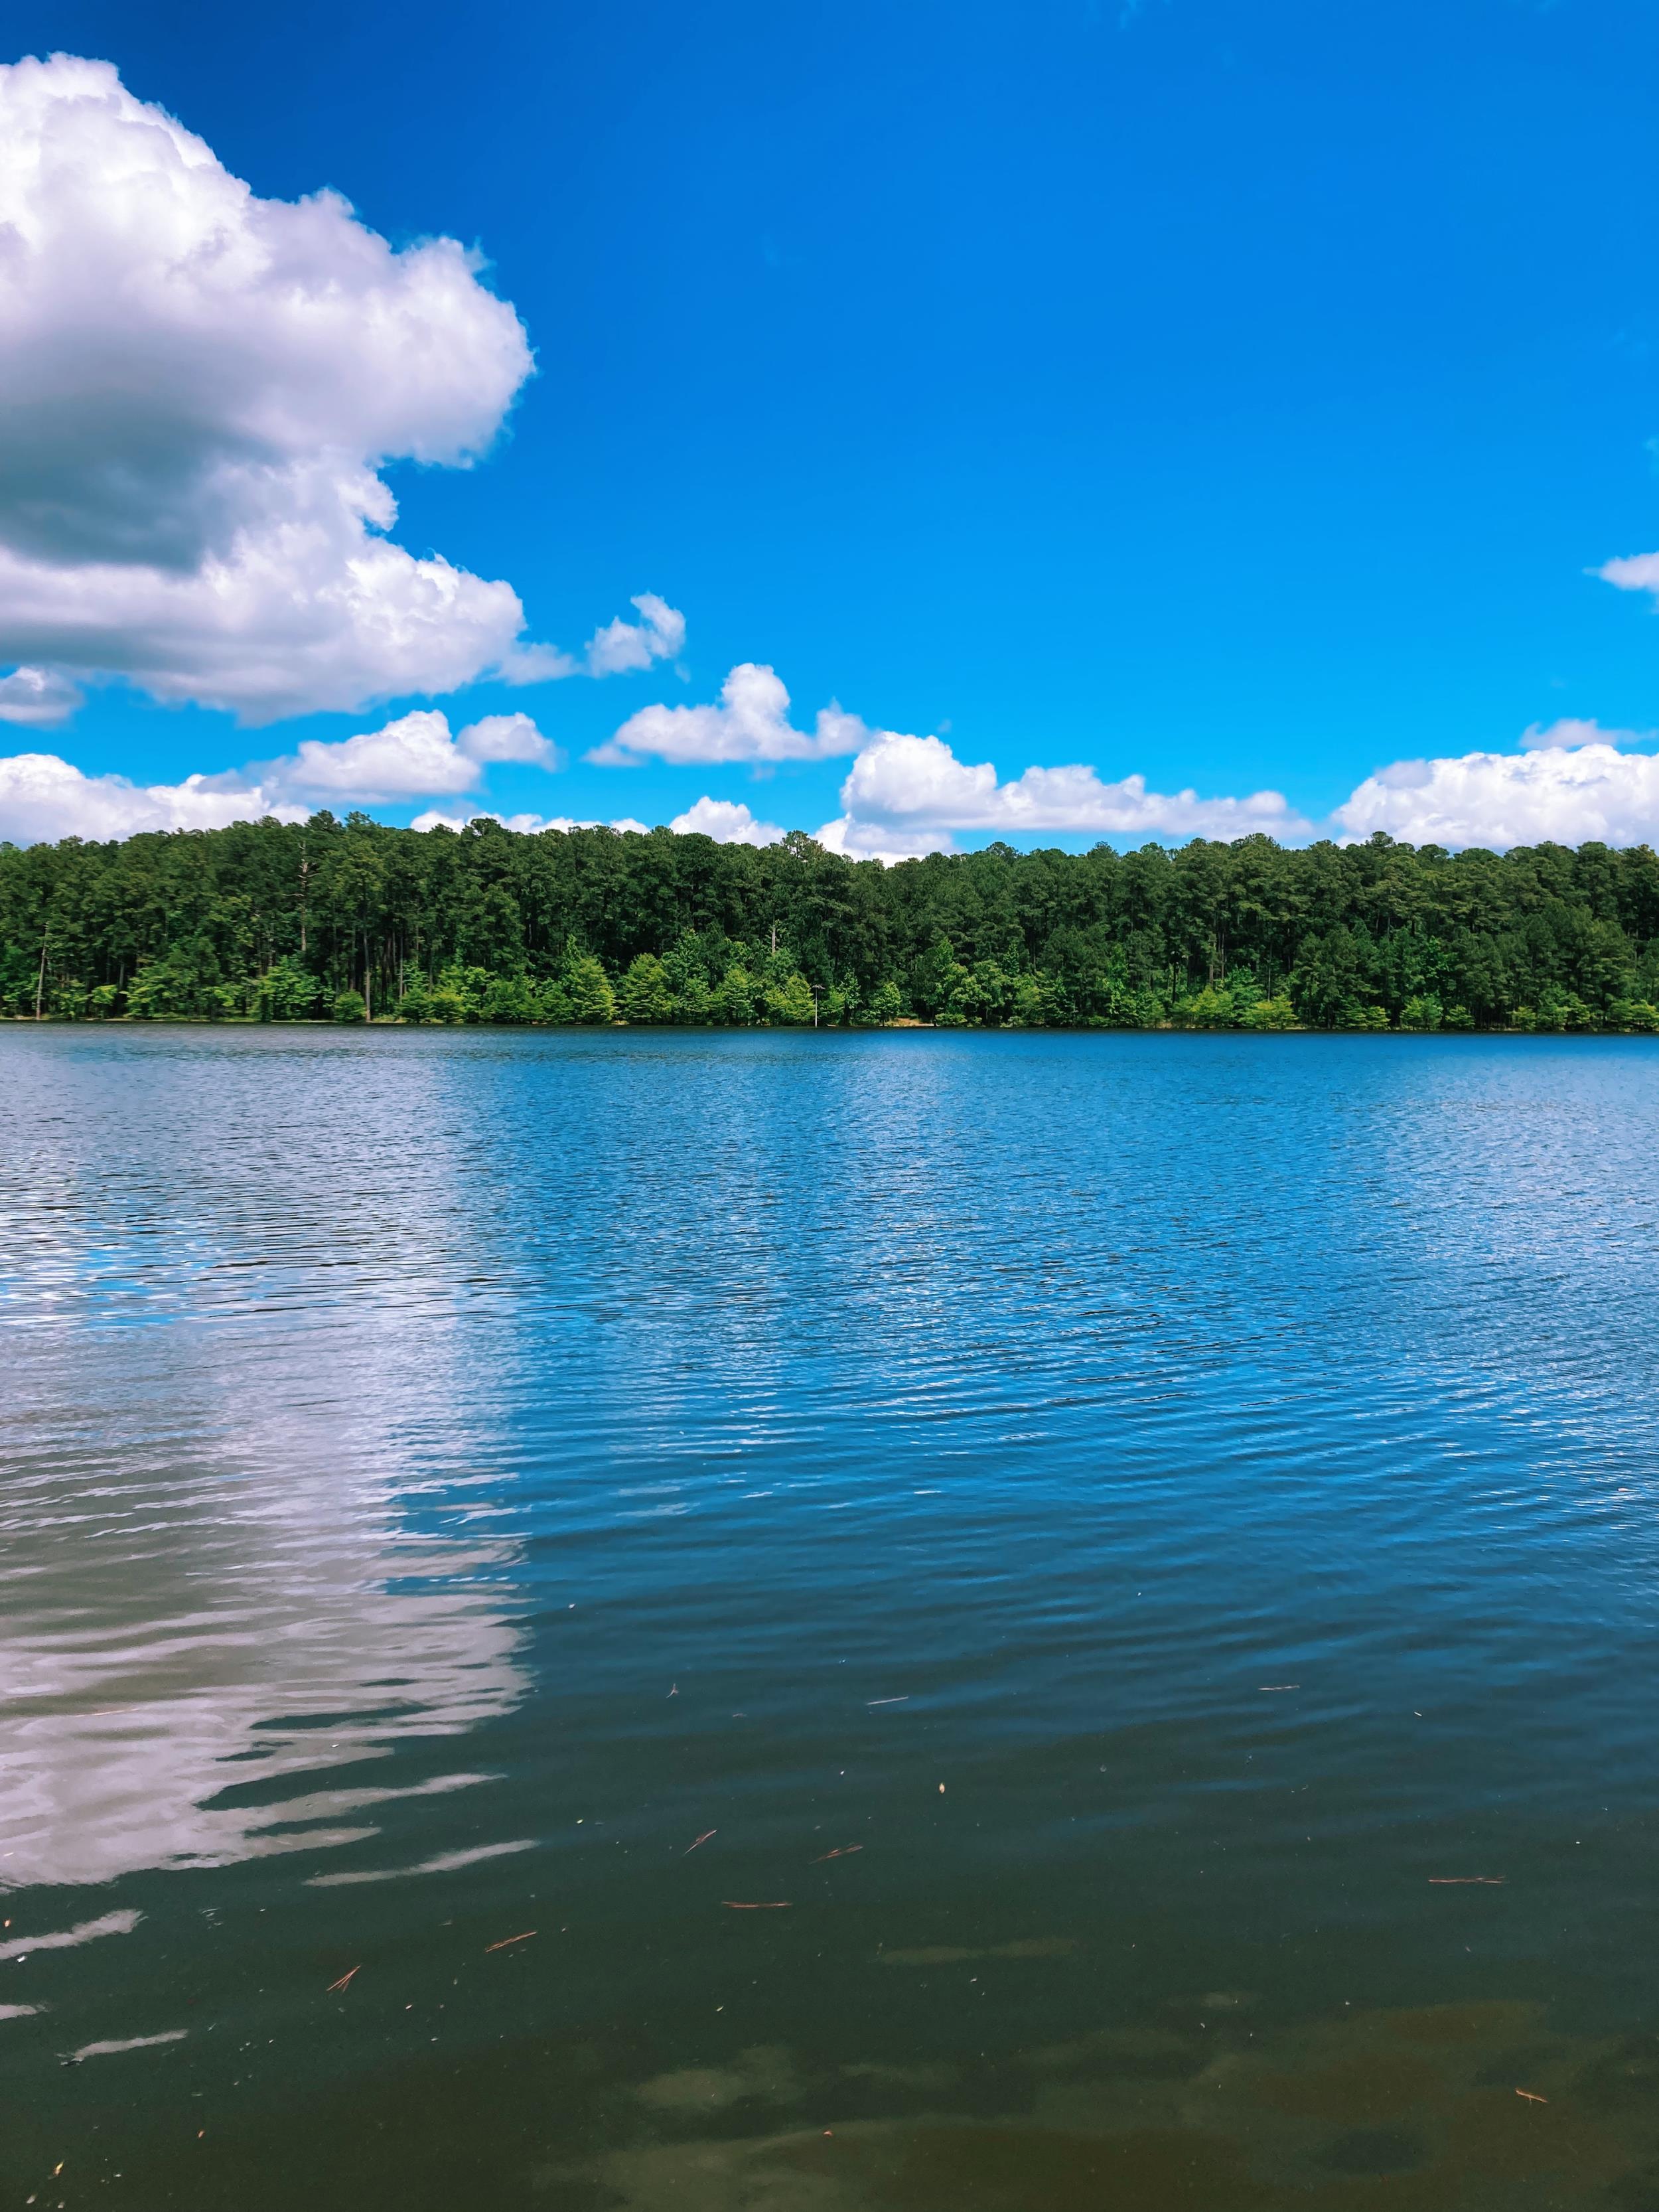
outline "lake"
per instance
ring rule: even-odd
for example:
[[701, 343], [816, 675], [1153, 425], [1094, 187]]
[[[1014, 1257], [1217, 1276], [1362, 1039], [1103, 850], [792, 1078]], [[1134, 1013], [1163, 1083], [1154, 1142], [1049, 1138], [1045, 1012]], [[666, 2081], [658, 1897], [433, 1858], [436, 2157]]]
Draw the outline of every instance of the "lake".
[[563, 2212], [1049, 2212], [1659, 2205], [1659, 2051], [1653, 1970], [1659, 1624], [1659, 1041], [1544, 1038], [118, 1028], [1, 1033], [5, 1443], [0, 1498], [0, 2176], [9, 2205], [557, 2207]]

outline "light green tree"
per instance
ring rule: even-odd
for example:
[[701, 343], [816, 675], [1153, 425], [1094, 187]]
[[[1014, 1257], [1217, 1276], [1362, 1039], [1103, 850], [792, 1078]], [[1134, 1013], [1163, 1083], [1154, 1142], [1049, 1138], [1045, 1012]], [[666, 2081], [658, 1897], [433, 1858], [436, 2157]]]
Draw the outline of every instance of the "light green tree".
[[805, 978], [798, 971], [791, 974], [781, 985], [775, 983], [768, 988], [764, 996], [768, 1020], [775, 1025], [811, 1026], [814, 1018], [814, 1003], [811, 988]]
[[617, 1018], [617, 999], [601, 962], [592, 953], [574, 953], [568, 957], [561, 981], [568, 1012], [564, 1018], [577, 1024], [597, 1025], [612, 1023]]
[[617, 992], [617, 1003], [623, 1018], [630, 1023], [655, 1024], [671, 1022], [675, 1013], [674, 999], [662, 960], [651, 953], [641, 953], [634, 960], [623, 975]]
[[729, 965], [714, 997], [716, 1018], [734, 1025], [745, 1025], [754, 1021], [760, 988], [755, 977], [741, 963]]

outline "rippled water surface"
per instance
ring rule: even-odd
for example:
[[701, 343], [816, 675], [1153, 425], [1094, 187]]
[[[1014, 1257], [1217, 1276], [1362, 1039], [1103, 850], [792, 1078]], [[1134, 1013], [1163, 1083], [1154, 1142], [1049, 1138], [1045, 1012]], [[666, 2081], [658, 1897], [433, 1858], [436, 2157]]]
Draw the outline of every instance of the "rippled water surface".
[[576, 2212], [1026, 2212], [1659, 2206], [1659, 1992], [1656, 1979], [1659, 1045], [1639, 1040], [11, 1029], [1, 1036], [0, 2203], [72, 2207], [557, 2206]]

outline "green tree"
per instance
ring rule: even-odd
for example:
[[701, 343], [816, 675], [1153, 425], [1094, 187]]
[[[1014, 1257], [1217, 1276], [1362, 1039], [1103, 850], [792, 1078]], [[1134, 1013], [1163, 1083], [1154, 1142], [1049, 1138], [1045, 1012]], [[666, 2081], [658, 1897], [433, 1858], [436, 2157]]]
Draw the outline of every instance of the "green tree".
[[761, 989], [757, 980], [743, 964], [735, 963], [727, 968], [717, 991], [713, 994], [716, 1018], [730, 1024], [743, 1025], [754, 1022]]
[[319, 994], [317, 980], [295, 954], [285, 954], [272, 963], [258, 981], [256, 1003], [260, 1019], [286, 1021], [309, 1018], [314, 1012]]
[[1241, 1016], [1241, 1025], [1252, 1030], [1283, 1031], [1297, 1026], [1295, 1009], [1288, 995], [1259, 998]]
[[633, 960], [622, 979], [615, 996], [623, 1018], [629, 1023], [658, 1024], [673, 1020], [676, 1004], [663, 962], [654, 955], [642, 952]]
[[582, 953], [568, 959], [561, 981], [564, 997], [568, 1008], [568, 1019], [577, 1024], [592, 1025], [611, 1024], [617, 1017], [617, 999], [600, 961], [591, 953]]
[[814, 1002], [811, 988], [805, 977], [795, 971], [781, 982], [769, 986], [764, 995], [768, 1020], [776, 1025], [811, 1026], [814, 1020]]

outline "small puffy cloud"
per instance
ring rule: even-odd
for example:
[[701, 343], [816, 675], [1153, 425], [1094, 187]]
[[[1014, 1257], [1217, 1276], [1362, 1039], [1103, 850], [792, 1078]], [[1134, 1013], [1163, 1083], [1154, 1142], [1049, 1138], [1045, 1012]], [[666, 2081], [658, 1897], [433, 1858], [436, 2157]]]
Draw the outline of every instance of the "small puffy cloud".
[[54, 727], [69, 720], [83, 701], [80, 690], [58, 672], [24, 665], [0, 678], [0, 720], [27, 727]]
[[477, 763], [503, 763], [536, 765], [553, 771], [563, 764], [558, 749], [542, 735], [532, 719], [520, 711], [511, 714], [487, 716], [459, 731], [455, 741], [458, 749]]
[[493, 762], [529, 763], [552, 769], [560, 764], [558, 752], [525, 714], [488, 717], [452, 736], [447, 719], [441, 710], [415, 710], [374, 731], [337, 742], [305, 740], [294, 757], [265, 764], [260, 773], [272, 786], [322, 800], [369, 804], [416, 797], [458, 795], [479, 787], [484, 765]]
[[579, 659], [556, 647], [544, 645], [515, 646], [494, 672], [501, 679], [517, 686], [561, 680], [584, 673], [596, 678], [649, 668], [656, 660], [673, 658], [684, 647], [686, 633], [685, 616], [654, 593], [643, 593], [630, 601], [643, 617], [636, 625], [618, 618], [596, 630]]
[[629, 766], [653, 757], [674, 764], [759, 763], [818, 760], [856, 752], [871, 735], [860, 720], [833, 705], [819, 711], [812, 733], [799, 731], [788, 721], [789, 696], [771, 666], [745, 662], [734, 667], [725, 680], [718, 706], [648, 706], [628, 720], [608, 741], [586, 757], [598, 763]]
[[[1622, 750], [1593, 723], [1567, 723], [1544, 732], [1528, 732], [1529, 747], [1517, 755], [1486, 752], [1396, 763], [1365, 779], [1334, 817], [1348, 838], [1361, 839], [1380, 830], [1404, 842], [1496, 849], [1553, 841], [1573, 846], [1589, 840], [1626, 845], [1659, 839], [1659, 757]], [[1551, 734], [1567, 741], [1547, 744], [1540, 741]]]
[[673, 659], [683, 648], [687, 629], [684, 616], [653, 592], [634, 596], [631, 603], [643, 618], [637, 625], [617, 618], [595, 633], [585, 650], [588, 672], [595, 677], [647, 669], [656, 660]]
[[229, 708], [250, 723], [410, 691], [447, 692], [521, 651], [522, 609], [514, 589], [390, 543], [396, 506], [379, 471], [397, 458], [463, 466], [486, 450], [532, 362], [518, 316], [480, 282], [477, 258], [452, 239], [425, 240], [396, 251], [329, 191], [292, 203], [258, 198], [192, 133], [127, 91], [110, 64], [60, 56], [0, 67], [0, 658], [125, 676], [159, 697]]
[[179, 785], [138, 786], [116, 775], [88, 776], [61, 757], [40, 752], [0, 757], [0, 838], [22, 845], [75, 836], [100, 842], [125, 838], [141, 831], [212, 829], [272, 813], [283, 820], [304, 820], [309, 810], [286, 801], [265, 785], [245, 785], [234, 777], [188, 776]]
[[704, 795], [668, 824], [674, 832], [703, 834], [720, 842], [762, 847], [781, 842], [786, 832], [779, 826], [757, 818], [746, 804], [720, 800]]
[[963, 763], [941, 738], [883, 732], [859, 752], [841, 790], [848, 840], [887, 829], [992, 830], [1000, 834], [1072, 833], [1234, 838], [1261, 831], [1283, 838], [1307, 833], [1310, 827], [1277, 792], [1260, 791], [1244, 798], [1200, 799], [1192, 788], [1170, 795], [1150, 790], [1140, 775], [1107, 783], [1090, 766], [1033, 767], [1012, 781], [1000, 782], [993, 763]]
[[1659, 598], [1659, 552], [1609, 560], [1593, 573], [1620, 589], [1632, 591], [1644, 590]]
[[495, 813], [471, 811], [465, 815], [451, 815], [433, 808], [415, 817], [410, 826], [416, 830], [426, 831], [440, 828], [459, 832], [473, 821], [482, 818], [495, 821], [510, 830], [527, 835], [551, 830], [567, 832], [580, 828], [609, 827], [616, 831], [649, 834], [647, 825], [632, 817], [618, 817], [609, 823], [562, 817], [546, 817], [526, 812], [506, 817]]

